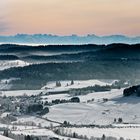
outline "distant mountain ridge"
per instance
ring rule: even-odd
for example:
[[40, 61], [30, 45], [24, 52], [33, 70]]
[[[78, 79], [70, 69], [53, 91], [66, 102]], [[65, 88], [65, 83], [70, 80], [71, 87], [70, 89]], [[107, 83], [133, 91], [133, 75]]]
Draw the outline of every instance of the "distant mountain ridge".
[[118, 35], [102, 36], [97, 36], [93, 34], [84, 36], [73, 35], [67, 36], [61, 36], [49, 34], [35, 34], [31, 35], [27, 34], [16, 34], [18, 35], [8, 36], [0, 36], [0, 43], [9, 43], [26, 44], [34, 44], [32, 45], [39, 44], [49, 44], [47, 45], [54, 44], [63, 44], [61, 45], [68, 44], [104, 44], [121, 43], [132, 44], [136, 44], [140, 43], [140, 36], [132, 37], [130, 37], [122, 35]]
[[7, 45], [9, 44], [0, 45], [0, 80], [12, 78], [20, 79], [14, 82], [13, 80], [11, 89], [15, 90], [20, 89], [40, 89], [46, 82], [53, 81], [69, 80], [73, 79], [76, 80], [99, 79], [121, 79], [125, 80], [128, 79], [132, 79], [132, 81], [136, 79], [140, 79], [140, 44], [135, 44], [131, 45], [125, 44], [118, 44], [114, 43], [116, 44], [106, 45], [57, 45], [35, 46], [17, 45], [13, 44]]

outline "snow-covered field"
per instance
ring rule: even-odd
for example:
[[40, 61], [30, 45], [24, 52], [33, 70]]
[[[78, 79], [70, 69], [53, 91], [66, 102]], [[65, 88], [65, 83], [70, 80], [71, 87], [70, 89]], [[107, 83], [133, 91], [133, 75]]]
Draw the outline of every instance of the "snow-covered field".
[[74, 81], [74, 83], [75, 84], [71, 85], [71, 81], [60, 81], [61, 85], [61, 87], [57, 87], [56, 84], [56, 82], [55, 81], [51, 82], [48, 82], [44, 87], [43, 85], [42, 89], [45, 89], [49, 92], [64, 91], [66, 91], [70, 89], [74, 89], [85, 88], [91, 86], [99, 85], [101, 86], [112, 85], [112, 83], [113, 83], [117, 80], [112, 80], [108, 81], [104, 80], [98, 80], [94, 79], [96, 80], [83, 80], [77, 81], [79, 80]]
[[8, 60], [10, 61], [5, 60], [4, 61], [0, 61], [0, 70], [9, 69], [7, 68], [16, 67], [23, 67], [29, 65], [29, 63], [21, 60]]
[[44, 119], [38, 118], [34, 116], [24, 116], [22, 117], [17, 118], [17, 121], [13, 122], [13, 124], [16, 123], [20, 123], [29, 124], [30, 123], [31, 125], [32, 121], [35, 125], [36, 123], [36, 126], [44, 127], [57, 126], [60, 124], [50, 122]]
[[52, 100], [61, 99], [59, 100], [63, 99], [67, 99], [65, 100], [70, 99], [71, 96], [68, 94], [55, 94], [53, 95], [43, 95], [42, 97], [42, 101], [46, 101], [51, 102]]
[[4, 124], [0, 123], [0, 128], [7, 128], [11, 130], [13, 129], [20, 130], [33, 129], [39, 128], [35, 126], [30, 126], [26, 125], [22, 126], [24, 125], [16, 125], [8, 124]]
[[20, 80], [17, 78], [9, 78], [11, 79], [6, 79], [0, 80], [0, 90], [9, 90], [12, 86], [11, 82], [16, 80]]
[[102, 137], [104, 133], [105, 136], [110, 136], [115, 137], [119, 139], [121, 137], [122, 137], [126, 139], [134, 139], [139, 140], [140, 138], [140, 128], [120, 128], [122, 129], [118, 128], [109, 128], [105, 129], [105, 128], [103, 129], [99, 128], [101, 129], [97, 128], [65, 128], [65, 131], [69, 132], [68, 131], [79, 133], [77, 134], [85, 136], [83, 135], [85, 135], [89, 138], [93, 136], [94, 137]]
[[[121, 89], [119, 90], [114, 90], [107, 92], [102, 92], [87, 94], [89, 95], [79, 96], [80, 100], [81, 98], [82, 103], [71, 103], [55, 105], [50, 107], [50, 112], [44, 116], [52, 120], [54, 120], [60, 122], [68, 121], [73, 124], [100, 124], [104, 125], [113, 123], [115, 117], [116, 119], [120, 118], [123, 118], [123, 121], [127, 123], [140, 123], [140, 108], [139, 110], [140, 102], [140, 98], [134, 97], [123, 97], [122, 91], [124, 91]], [[86, 103], [87, 99], [88, 101], [90, 99], [94, 99], [95, 100], [89, 103]], [[104, 102], [103, 99], [104, 98], [108, 98], [109, 100], [108, 102]]]
[[9, 112], [5, 112], [1, 114], [0, 117], [1, 118], [3, 118], [10, 114]]
[[14, 131], [11, 133], [18, 134], [30, 135], [39, 136], [50, 136], [48, 135], [52, 136], [56, 135], [51, 131], [47, 129], [41, 129], [37, 128], [38, 129], [23, 130], [25, 131], [21, 130], [23, 131]]
[[104, 98], [111, 99], [109, 100], [116, 98], [122, 97], [123, 91], [123, 89], [117, 90], [119, 89], [114, 89], [110, 91], [100, 92], [96, 92], [90, 93], [86, 95], [77, 96], [80, 98], [81, 102], [87, 102], [89, 100], [94, 99], [95, 102], [102, 102], [103, 97]]
[[0, 135], [0, 140], [13, 140], [13, 139]]
[[45, 90], [16, 90], [14, 91], [1, 91], [1, 96], [5, 96], [3, 95], [10, 96], [21, 96], [26, 95], [30, 96], [33, 95], [37, 95]]
[[[21, 90], [9, 91], [11, 90], [5, 91], [1, 91], [1, 95], [4, 96], [2, 95], [11, 96], [21, 96], [25, 94], [30, 96], [31, 95], [36, 95], [42, 92], [44, 93], [49, 92], [66, 91], [70, 90], [71, 89], [75, 89], [87, 87], [97, 85], [103, 86], [107, 85], [111, 85], [115, 81], [117, 80], [106, 81], [96, 80], [84, 80], [86, 81], [82, 80], [84, 81], [74, 81], [74, 85], [71, 85], [71, 81], [61, 81], [61, 87], [56, 87], [56, 83], [55, 81], [47, 83], [47, 85], [46, 85], [39, 90]], [[9, 84], [2, 83], [4, 84], [0, 84], [0, 90], [4, 90], [5, 88], [8, 89], [8, 87], [12, 86], [9, 82]], [[52, 96], [54, 100], [56, 98], [53, 96], [59, 96], [59, 98], [65, 98], [63, 97], [68, 95], [56, 95]], [[49, 100], [51, 97], [48, 96]], [[45, 96], [44, 97], [45, 99]]]
[[[140, 98], [135, 96], [123, 97], [123, 89], [112, 89], [111, 91], [99, 92], [93, 92], [86, 95], [78, 95], [79, 99], [80, 99], [80, 103], [66, 103], [49, 106], [49, 114], [44, 115], [42, 119], [34, 116], [18, 116], [16, 122], [12, 122], [14, 123], [29, 124], [27, 123], [32, 122], [36, 124], [36, 126], [24, 126], [16, 125], [17, 129], [12, 133], [19, 134], [23, 134], [38, 135], [47, 136], [45, 135], [62, 138], [62, 137], [55, 134], [51, 131], [40, 127], [59, 126], [59, 123], [52, 123], [52, 121], [63, 123], [64, 121], [68, 121], [72, 124], [80, 125], [82, 124], [86, 125], [90, 124], [105, 125], [111, 124], [115, 127], [113, 128], [74, 128], [64, 128], [69, 130], [67, 131], [75, 132], [81, 135], [86, 135], [89, 137], [93, 136], [96, 137], [100, 137], [104, 134], [107, 136], [113, 136], [118, 138], [122, 137], [127, 138], [139, 140], [140, 136], [139, 131], [140, 133], [140, 108], [139, 110], [140, 102]], [[48, 92], [67, 91], [73, 89], [82, 88], [90, 86], [99, 85], [103, 86], [106, 85], [111, 85], [115, 80], [110, 81], [96, 80], [88, 80], [86, 81], [74, 81], [74, 85], [70, 85], [71, 81], [61, 81], [61, 87], [56, 87], [55, 82], [51, 82], [39, 90], [29, 90], [7, 91], [2, 91], [0, 95], [12, 96], [33, 95], [40, 94], [41, 100], [50, 102], [57, 99], [64, 99], [68, 100], [73, 96], [67, 93], [63, 94], [61, 92], [58, 94], [44, 94]], [[5, 127], [11, 129], [13, 128], [13, 125], [8, 125], [0, 124], [0, 127]], [[118, 118], [122, 118], [123, 122], [121, 123], [114, 122], [115, 118], [118, 122]], [[6, 113], [1, 115], [1, 117], [5, 117]], [[107, 98], [107, 101], [103, 100]], [[49, 119], [47, 120], [43, 119], [44, 118]], [[64, 140], [69, 138], [64, 138]], [[0, 82], [4, 83], [5, 81]], [[43, 93], [42, 95], [39, 93]]]
[[[16, 131], [12, 131], [12, 133], [17, 134], [29, 135], [40, 136], [44, 136], [53, 137], [60, 138], [62, 140], [63, 139], [64, 140], [68, 140], [68, 137], [66, 137], [60, 136], [56, 134], [52, 131], [47, 129], [31, 129], [33, 130], [28, 130]], [[70, 139], [73, 140], [77, 140], [79, 139], [73, 138]]]

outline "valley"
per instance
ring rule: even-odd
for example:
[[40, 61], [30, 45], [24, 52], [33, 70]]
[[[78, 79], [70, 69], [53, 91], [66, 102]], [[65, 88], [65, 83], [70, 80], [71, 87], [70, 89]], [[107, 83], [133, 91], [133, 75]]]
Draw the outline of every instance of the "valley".
[[[63, 45], [41, 46], [11, 45], [5, 44], [0, 46], [0, 134], [9, 137], [8, 139], [21, 140], [31, 139], [40, 140], [105, 140], [103, 139], [112, 140], [139, 140], [140, 122], [140, 98], [136, 95], [139, 95], [139, 85], [140, 81], [139, 72], [140, 65], [139, 48], [139, 44], [133, 45], [122, 44], [100, 45]], [[124, 95], [124, 90], [126, 91]]]

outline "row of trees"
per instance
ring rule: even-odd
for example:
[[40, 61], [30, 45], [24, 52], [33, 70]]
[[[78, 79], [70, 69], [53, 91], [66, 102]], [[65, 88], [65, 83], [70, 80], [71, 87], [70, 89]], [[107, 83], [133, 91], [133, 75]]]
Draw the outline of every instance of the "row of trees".
[[122, 123], [123, 121], [123, 119], [121, 118], [117, 118], [119, 119], [114, 118], [114, 123]]
[[89, 86], [84, 88], [76, 89], [71, 89], [69, 90], [69, 94], [72, 94], [76, 96], [79, 95], [83, 95], [93, 92], [100, 92], [109, 91], [113, 88], [109, 85], [102, 86], [98, 85], [93, 85], [95, 86]]
[[41, 104], [32, 104], [28, 106], [27, 109], [27, 114], [33, 113], [37, 113], [41, 115], [43, 115], [49, 112], [49, 108], [47, 107], [43, 108], [43, 105]]
[[[62, 128], [57, 128], [53, 130], [57, 135], [66, 136], [64, 137], [69, 137], [69, 139], [67, 140], [70, 140], [70, 138], [74, 138], [84, 140], [118, 140], [116, 137], [109, 136], [105, 136], [105, 134], [102, 135], [102, 137], [97, 137], [85, 135], [79, 135], [78, 133], [74, 132], [73, 132], [70, 130], [69, 130]], [[122, 137], [121, 136], [119, 140], [123, 140], [125, 139]]]
[[[56, 87], [61, 87], [61, 82], [60, 81], [56, 81]], [[71, 80], [71, 81], [70, 85], [74, 85], [74, 80]], [[68, 82], [67, 85], [68, 86], [69, 86]]]
[[[12, 77], [21, 78], [18, 80], [12, 81], [12, 89], [39, 89], [48, 82], [51, 81], [69, 80], [73, 79], [77, 80], [96, 79], [132, 79], [132, 77], [139, 76], [139, 71], [140, 65], [139, 61], [126, 61], [125, 63], [118, 61], [88, 61], [84, 62], [66, 63], [56, 63], [38, 64], [30, 65], [26, 67], [20, 67], [8, 69], [9, 70], [0, 71], [0, 79], [6, 79], [10, 77]], [[138, 67], [135, 70], [134, 67]], [[125, 68], [125, 72], [124, 74], [124, 70]]]
[[68, 103], [72, 102], [70, 103], [79, 103], [80, 102], [80, 98], [78, 97], [73, 97], [69, 100], [63, 99], [57, 99], [53, 100], [50, 102], [46, 101], [44, 104], [44, 105], [48, 105], [48, 106], [56, 104]]

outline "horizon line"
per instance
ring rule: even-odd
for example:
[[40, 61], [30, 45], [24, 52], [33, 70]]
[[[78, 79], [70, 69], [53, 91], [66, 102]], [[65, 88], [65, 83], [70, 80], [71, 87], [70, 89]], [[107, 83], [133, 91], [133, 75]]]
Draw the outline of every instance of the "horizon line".
[[113, 34], [99, 35], [92, 33], [94, 34], [82, 34], [84, 35], [77, 34], [73, 33], [75, 34], [69, 34], [63, 35], [59, 34], [47, 33], [18, 33], [14, 34], [4, 35], [0, 34], [0, 36], [9, 37], [10, 36], [25, 35], [31, 35], [29, 36], [36, 35], [48, 35], [52, 36], [65, 37], [73, 36], [82, 37], [93, 36], [102, 37], [117, 36], [121, 36], [133, 38], [134, 37], [135, 38], [136, 37], [140, 37], [140, 35], [133, 35], [119, 34]]

